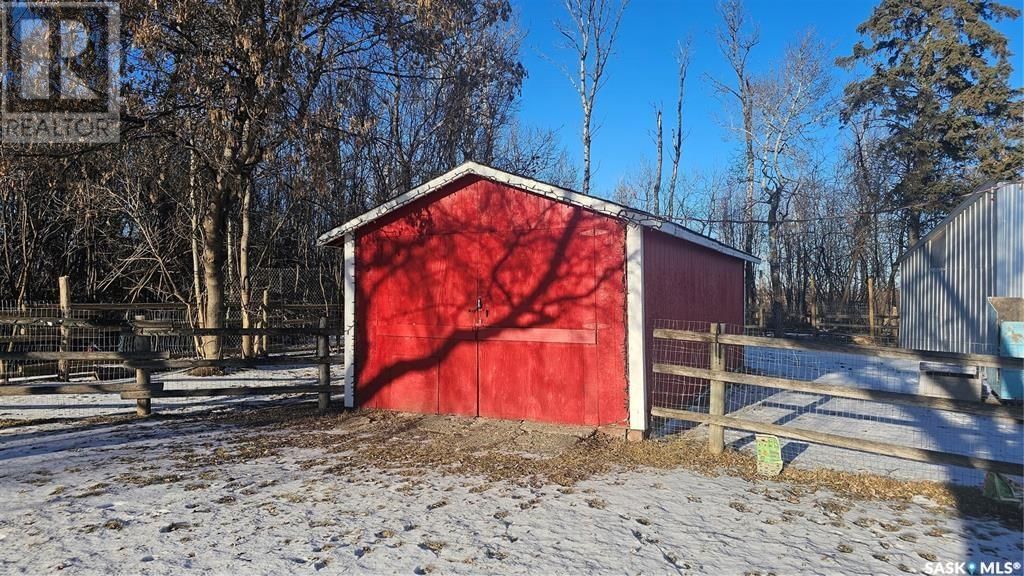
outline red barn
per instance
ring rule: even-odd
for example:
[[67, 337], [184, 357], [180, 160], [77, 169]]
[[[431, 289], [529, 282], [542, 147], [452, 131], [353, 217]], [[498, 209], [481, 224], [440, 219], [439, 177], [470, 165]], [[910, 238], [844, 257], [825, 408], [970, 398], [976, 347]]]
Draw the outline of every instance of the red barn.
[[345, 288], [345, 405], [398, 410], [587, 425], [617, 425], [646, 430], [648, 385], [653, 379], [649, 359], [651, 321], [657, 317], [742, 324], [744, 317], [744, 263], [753, 257], [651, 214], [469, 162], [322, 235], [319, 244], [344, 248]]

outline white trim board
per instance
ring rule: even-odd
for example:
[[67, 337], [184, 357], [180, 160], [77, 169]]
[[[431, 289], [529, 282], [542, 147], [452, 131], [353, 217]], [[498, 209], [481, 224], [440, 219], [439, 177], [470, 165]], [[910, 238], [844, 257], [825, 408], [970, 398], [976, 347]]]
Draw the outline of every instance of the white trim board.
[[535, 180], [512, 174], [473, 162], [466, 162], [452, 170], [409, 191], [325, 233], [318, 238], [318, 244], [322, 246], [330, 244], [364, 226], [375, 221], [405, 205], [424, 197], [463, 177], [475, 176], [546, 197], [568, 204], [577, 206], [645, 227], [650, 228], [736, 258], [757, 263], [758, 258], [657, 216], [596, 197], [586, 195]]
[[355, 241], [354, 234], [350, 233], [344, 237], [343, 254], [344, 300], [343, 313], [344, 365], [344, 404], [346, 408], [354, 408], [355, 367], [354, 362], [355, 352], [356, 310], [356, 287], [355, 276], [356, 270]]
[[644, 301], [644, 258], [643, 243], [644, 227], [635, 223], [628, 223], [626, 231], [626, 340], [629, 428], [633, 430], [647, 430], [647, 392], [646, 331]]

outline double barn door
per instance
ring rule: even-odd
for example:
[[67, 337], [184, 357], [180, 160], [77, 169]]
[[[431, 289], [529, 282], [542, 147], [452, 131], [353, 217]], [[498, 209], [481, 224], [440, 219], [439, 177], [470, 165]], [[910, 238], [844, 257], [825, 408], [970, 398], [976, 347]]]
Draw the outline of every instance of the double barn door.
[[586, 383], [593, 375], [599, 330], [598, 317], [598, 237], [608, 232], [569, 221], [558, 227], [448, 230], [440, 233], [399, 234], [366, 239], [361, 248], [372, 265], [359, 279], [360, 289], [370, 303], [365, 311], [368, 352], [360, 371], [359, 402], [374, 407], [408, 411], [563, 422], [582, 422], [596, 401]]

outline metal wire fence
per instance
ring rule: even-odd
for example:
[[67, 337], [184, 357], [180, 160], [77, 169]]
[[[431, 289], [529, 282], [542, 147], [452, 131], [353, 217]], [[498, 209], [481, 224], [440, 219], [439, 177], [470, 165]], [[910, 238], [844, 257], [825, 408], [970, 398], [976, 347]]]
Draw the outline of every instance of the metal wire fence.
[[[1018, 463], [1024, 461], [1024, 445], [1019, 421], [896, 404], [785, 390], [756, 385], [731, 383], [726, 386], [725, 415], [767, 423], [950, 453]], [[791, 379], [846, 387], [912, 394], [926, 394], [932, 373], [922, 362], [843, 353], [729, 345], [725, 347], [726, 370], [735, 373]], [[983, 480], [984, 473], [971, 469], [922, 463], [782, 438], [784, 460], [794, 465], [833, 468], [907, 478], [975, 484]], [[703, 379], [655, 373], [650, 395], [651, 406], [709, 413], [709, 382]], [[653, 362], [706, 369], [710, 366], [709, 343], [654, 338]], [[706, 434], [706, 427], [679, 420], [654, 417], [651, 426], [657, 436], [684, 432], [698, 436]], [[706, 322], [659, 320], [654, 327], [708, 333], [711, 325]], [[726, 442], [736, 449], [753, 449], [754, 435], [745, 432], [726, 430]], [[967, 387], [976, 387], [980, 401], [992, 370], [968, 369]], [[723, 333], [753, 336], [763, 335], [757, 331], [727, 324]], [[961, 367], [934, 367], [940, 376], [965, 370]], [[971, 346], [974, 353], [995, 353], [988, 344]]]
[[[153, 352], [166, 352], [173, 358], [194, 358], [199, 356], [201, 341], [187, 332], [195, 326], [186, 306], [175, 304], [108, 305], [98, 304], [74, 305], [66, 309], [53, 302], [17, 303], [0, 301], [0, 352], [134, 352], [142, 344]], [[132, 377], [133, 372], [116, 362], [67, 360], [62, 363], [49, 360], [22, 360], [17, 362], [0, 362], [0, 384], [18, 384], [62, 378], [74, 381], [101, 381]], [[340, 322], [337, 307], [298, 304], [263, 307], [259, 304], [252, 309], [252, 325], [297, 328], [317, 326], [321, 315], [332, 319], [331, 325]], [[267, 346], [276, 352], [315, 348], [315, 336], [287, 335], [268, 338]], [[222, 336], [222, 351], [229, 355], [239, 353], [242, 343], [242, 335]], [[226, 326], [233, 327], [241, 326], [241, 313], [236, 306], [226, 309]]]
[[[41, 360], [24, 358], [24, 353], [152, 352], [163, 353], [173, 359], [191, 359], [200, 357], [200, 339], [193, 335], [194, 322], [187, 307], [179, 304], [72, 304], [66, 308], [52, 302], [16, 303], [0, 302], [0, 352], [11, 353], [5, 358], [0, 358], [0, 421], [41, 418], [74, 418], [105, 415], [132, 409], [136, 401], [120, 398], [115, 394], [41, 394], [16, 391], [15, 387], [53, 384], [58, 381], [76, 384], [130, 385], [136, 383], [137, 373], [119, 360]], [[327, 329], [340, 327], [340, 315], [336, 307], [314, 304], [280, 304], [264, 307], [261, 303], [251, 309], [253, 327], [267, 327], [277, 330], [271, 335], [249, 336], [261, 344], [257, 349], [264, 354], [307, 355], [317, 350], [317, 335], [302, 329], [318, 327], [321, 317], [328, 317]], [[268, 365], [251, 368], [230, 368], [221, 376], [210, 378], [208, 374], [191, 374], [187, 368], [164, 368], [151, 370], [153, 380], [171, 389], [314, 385], [318, 381], [317, 366], [279, 366], [268, 359]], [[223, 356], [239, 356], [242, 338], [235, 329], [241, 326], [241, 312], [237, 305], [226, 308], [226, 334], [221, 335]], [[216, 407], [225, 402], [246, 402], [245, 395], [215, 399], [207, 398], [160, 400], [184, 409]], [[4, 394], [4, 387], [14, 395]], [[334, 348], [340, 349], [340, 338]]]

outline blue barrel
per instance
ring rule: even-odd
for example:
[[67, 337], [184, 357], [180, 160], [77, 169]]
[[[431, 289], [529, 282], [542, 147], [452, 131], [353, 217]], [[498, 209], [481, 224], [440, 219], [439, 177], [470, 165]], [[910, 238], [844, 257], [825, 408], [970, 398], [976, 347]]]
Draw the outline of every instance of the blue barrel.
[[[1016, 321], [1005, 321], [1000, 324], [1000, 355], [1007, 357], [1024, 358], [1024, 322]], [[1000, 399], [1005, 400], [1020, 401], [1024, 400], [1024, 371], [1018, 370], [1000, 369], [999, 394]]]

